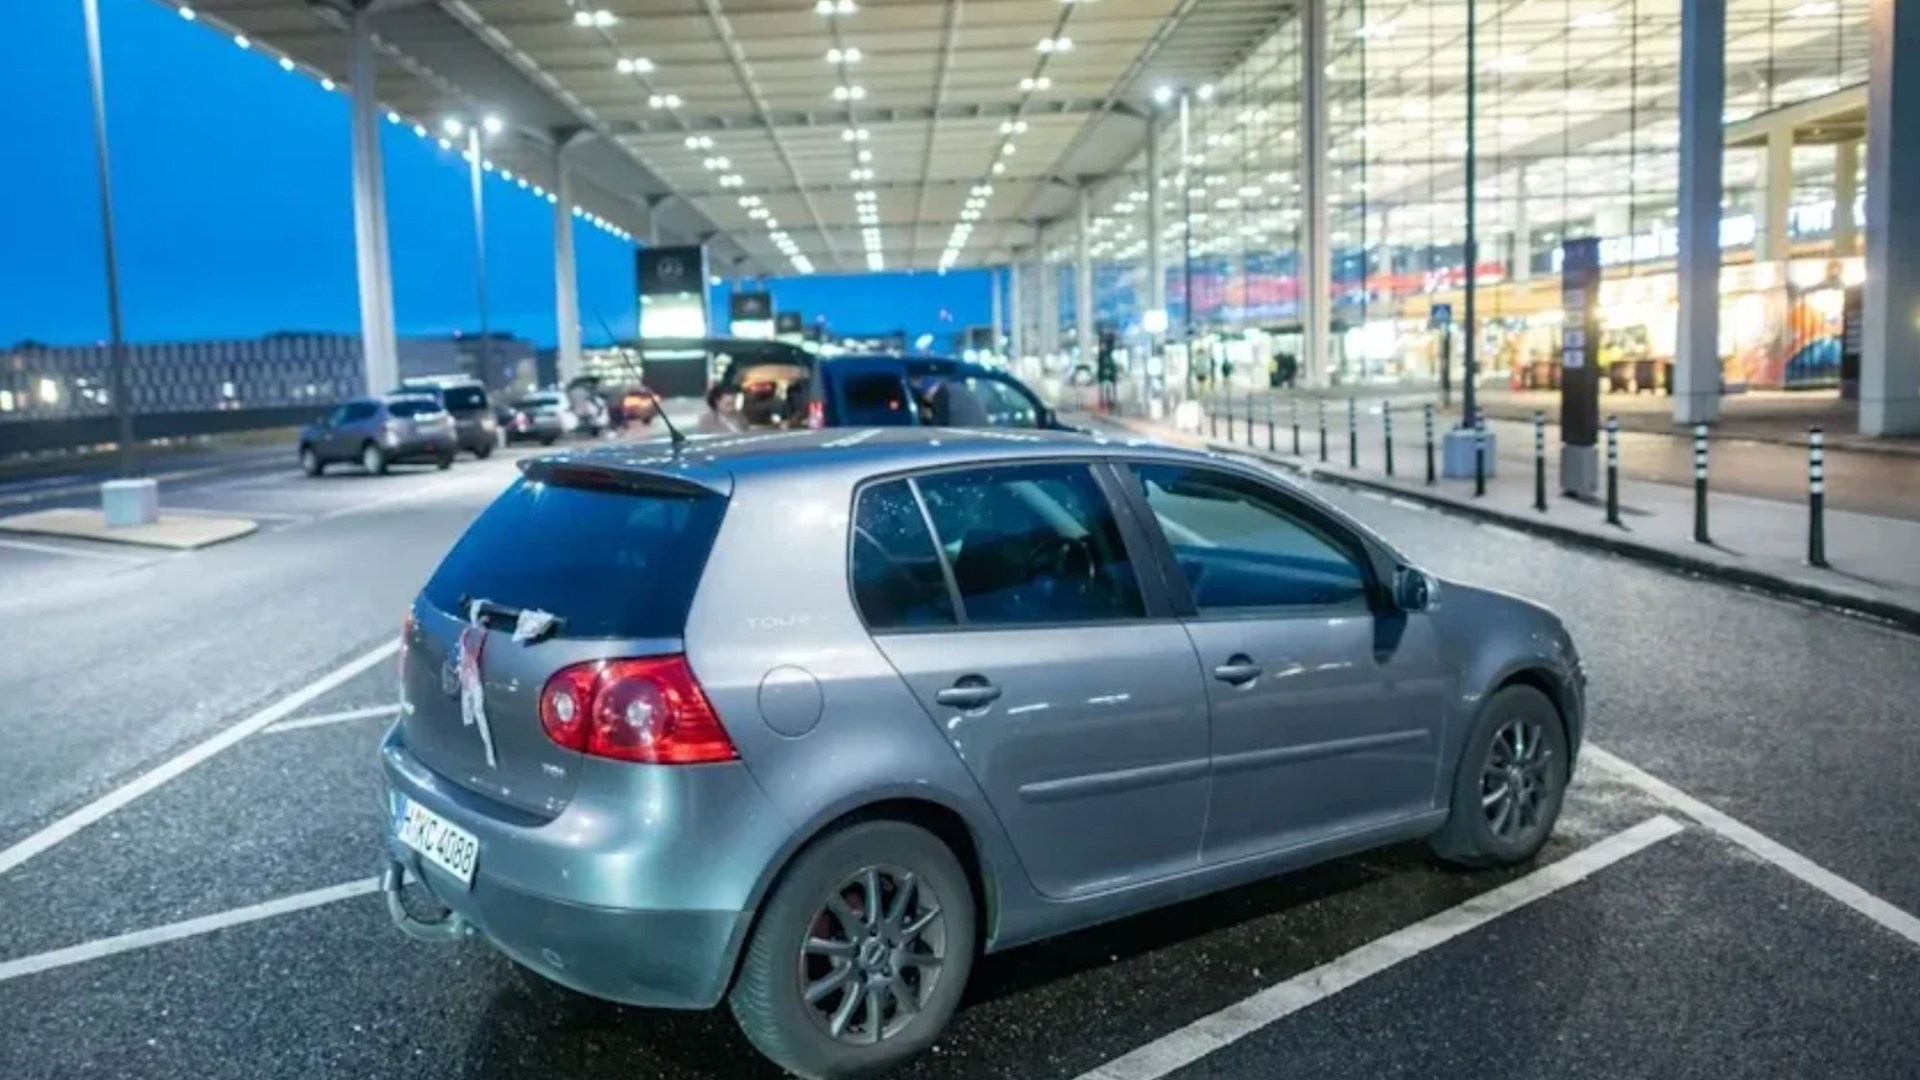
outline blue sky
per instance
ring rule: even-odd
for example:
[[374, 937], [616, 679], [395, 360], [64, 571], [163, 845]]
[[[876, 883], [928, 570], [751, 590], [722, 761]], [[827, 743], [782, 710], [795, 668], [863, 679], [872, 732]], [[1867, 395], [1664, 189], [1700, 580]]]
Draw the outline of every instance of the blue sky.
[[[254, 335], [282, 329], [357, 331], [347, 99], [200, 24], [187, 22], [156, 0], [101, 0], [116, 219], [126, 333], [134, 341]], [[29, 339], [58, 343], [98, 340], [107, 335], [102, 246], [80, 0], [24, 0], [0, 6], [0, 99], [18, 157], [0, 172], [0, 344]], [[474, 244], [465, 163], [405, 129], [383, 124], [396, 311], [401, 334], [440, 334], [477, 325]], [[986, 275], [963, 272], [775, 279], [769, 283], [779, 309], [798, 308], [849, 331], [936, 332], [989, 321]], [[554, 340], [551, 209], [543, 200], [490, 177], [486, 183], [491, 324], [548, 345]], [[589, 226], [575, 229], [583, 325], [588, 342], [602, 337], [600, 320], [629, 335], [635, 324], [633, 256], [629, 244]]]

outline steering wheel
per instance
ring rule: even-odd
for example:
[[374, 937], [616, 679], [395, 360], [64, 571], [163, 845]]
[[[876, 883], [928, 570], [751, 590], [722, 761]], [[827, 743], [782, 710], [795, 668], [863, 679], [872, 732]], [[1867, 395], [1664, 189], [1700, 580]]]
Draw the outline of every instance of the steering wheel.
[[1030, 579], [1037, 587], [1052, 592], [1065, 589], [1084, 597], [1096, 582], [1096, 561], [1090, 540], [1086, 537], [1053, 536], [1041, 539], [1029, 552], [1028, 561]]

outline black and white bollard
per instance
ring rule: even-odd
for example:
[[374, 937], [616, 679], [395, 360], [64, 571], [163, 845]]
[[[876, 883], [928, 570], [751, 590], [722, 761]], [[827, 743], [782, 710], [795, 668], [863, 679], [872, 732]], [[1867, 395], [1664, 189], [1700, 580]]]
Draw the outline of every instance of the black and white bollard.
[[1386, 476], [1390, 478], [1394, 475], [1394, 458], [1392, 413], [1391, 402], [1383, 401], [1382, 410], [1384, 453], [1384, 471]]
[[1695, 511], [1694, 520], [1694, 539], [1696, 543], [1711, 544], [1708, 526], [1707, 498], [1708, 494], [1708, 462], [1707, 427], [1703, 424], [1695, 424], [1694, 431]]
[[1434, 410], [1431, 404], [1423, 405], [1423, 414], [1426, 476], [1424, 481], [1429, 485], [1436, 483], [1436, 472], [1434, 426]]
[[1475, 498], [1483, 497], [1486, 492], [1486, 433], [1484, 413], [1476, 412], [1473, 425], [1474, 443]]
[[1825, 552], [1824, 521], [1824, 436], [1822, 428], [1814, 427], [1809, 432], [1809, 535], [1808, 564], [1819, 569], [1829, 567]]
[[1536, 410], [1534, 417], [1535, 482], [1534, 509], [1539, 512], [1548, 511], [1546, 472], [1546, 419], [1544, 411]]
[[1350, 469], [1358, 469], [1357, 422], [1357, 402], [1351, 395], [1347, 400], [1347, 423], [1349, 448], [1348, 463]]
[[1318, 399], [1319, 462], [1324, 463], [1328, 462], [1328, 448], [1325, 399]]
[[1617, 416], [1610, 415], [1606, 421], [1606, 523], [1613, 525], [1621, 525], [1618, 492], [1619, 466], [1618, 448], [1619, 426]]

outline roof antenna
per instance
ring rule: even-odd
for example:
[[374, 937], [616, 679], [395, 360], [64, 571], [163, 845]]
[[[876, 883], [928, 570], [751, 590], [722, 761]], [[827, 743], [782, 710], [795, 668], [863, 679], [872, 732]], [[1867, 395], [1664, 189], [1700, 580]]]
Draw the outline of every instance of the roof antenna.
[[657, 415], [666, 427], [670, 436], [670, 449], [676, 454], [690, 441], [673, 423], [660, 396], [645, 384], [643, 370], [638, 366], [596, 308], [591, 308], [595, 318], [609, 338], [610, 344], [631, 371], [641, 391], [653, 401]]

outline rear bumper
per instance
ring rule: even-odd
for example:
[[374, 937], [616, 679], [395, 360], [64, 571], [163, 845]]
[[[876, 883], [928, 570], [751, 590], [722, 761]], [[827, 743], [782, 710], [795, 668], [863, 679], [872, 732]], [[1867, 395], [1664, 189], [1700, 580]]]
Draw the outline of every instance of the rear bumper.
[[418, 436], [402, 439], [386, 446], [389, 459], [394, 461], [431, 460], [447, 456], [455, 452], [455, 441], [451, 434], [422, 437]]
[[[557, 818], [543, 822], [451, 784], [409, 753], [398, 726], [383, 741], [381, 753], [388, 791], [387, 858], [420, 882], [407, 891], [427, 893], [449, 918], [438, 923], [408, 914], [423, 905], [399, 903], [400, 876], [389, 869], [389, 908], [401, 929], [417, 939], [446, 940], [473, 934], [484, 938], [518, 964], [576, 991], [627, 1004], [664, 1008], [710, 1008], [725, 994], [757, 900], [756, 891], [787, 830], [743, 768], [704, 767], [631, 777], [633, 799], [605, 777], [583, 779], [581, 791]], [[403, 846], [393, 834], [394, 795], [402, 795], [475, 834], [481, 845], [471, 888]]]
[[[478, 873], [470, 889], [389, 838], [390, 866], [381, 879], [391, 917], [399, 928], [419, 941], [440, 942], [478, 935], [518, 964], [554, 982], [591, 996], [644, 1007], [702, 1010], [717, 1005], [727, 988], [737, 947], [750, 917], [738, 912], [617, 910], [572, 904], [504, 887]], [[420, 901], [407, 899], [403, 872], [410, 872], [445, 914], [416, 915]]]

